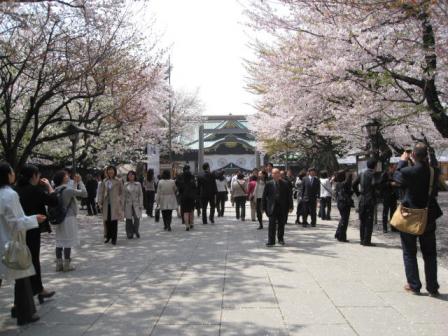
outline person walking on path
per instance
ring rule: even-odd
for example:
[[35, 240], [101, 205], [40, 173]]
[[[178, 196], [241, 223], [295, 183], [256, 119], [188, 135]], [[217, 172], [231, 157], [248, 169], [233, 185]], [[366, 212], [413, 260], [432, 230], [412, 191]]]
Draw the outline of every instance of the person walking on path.
[[[3, 162], [0, 165], [0, 255], [4, 255], [4, 249], [6, 244], [12, 240], [15, 233], [38, 228], [40, 223], [44, 223], [47, 219], [45, 215], [41, 214], [30, 216], [25, 215], [20, 202], [18, 194], [11, 187], [15, 181], [15, 174], [9, 163]], [[34, 275], [35, 271], [32, 263], [26, 270], [16, 270], [8, 267], [0, 262], [0, 279], [15, 280], [14, 291], [14, 305], [11, 309], [11, 318], [17, 318], [17, 324], [22, 325], [35, 322], [39, 320], [34, 302], [32, 289], [30, 281], [30, 276]]]
[[145, 206], [147, 215], [150, 217], [153, 217], [153, 213], [155, 197], [156, 187], [156, 183], [154, 175], [154, 171], [151, 169], [149, 169], [143, 184], [143, 187], [145, 191], [146, 197], [146, 204]]
[[[58, 202], [57, 196], [53, 193], [54, 191], [47, 179], [41, 179], [41, 175], [39, 169], [33, 165], [27, 164], [22, 169], [17, 183], [16, 191], [19, 195], [22, 207], [26, 216], [30, 216], [40, 214], [47, 215], [46, 206], [57, 206]], [[26, 232], [26, 241], [32, 257], [33, 264], [36, 274], [30, 277], [31, 284], [34, 297], [36, 294], [41, 305], [45, 299], [53, 296], [56, 292], [46, 290], [43, 285], [41, 275], [40, 255], [41, 241], [41, 232], [51, 232], [48, 220], [40, 224], [38, 228], [31, 229]]]
[[78, 225], [76, 217], [78, 212], [78, 206], [76, 197], [87, 198], [87, 191], [83, 183], [80, 175], [76, 174], [74, 177], [72, 186], [68, 186], [69, 178], [68, 174], [64, 171], [59, 171], [54, 175], [55, 192], [60, 192], [62, 195], [63, 208], [66, 209], [66, 214], [62, 223], [55, 225], [56, 251], [56, 272], [62, 271], [67, 272], [75, 269], [71, 263], [71, 249], [80, 245], [80, 242], [78, 230]]
[[179, 185], [179, 190], [181, 207], [183, 215], [183, 221], [186, 227], [186, 231], [188, 231], [194, 227], [194, 213], [195, 203], [198, 196], [198, 191], [194, 177], [189, 170], [184, 172], [183, 176], [183, 180], [181, 185]]
[[242, 172], [237, 177], [236, 181], [233, 182], [232, 187], [232, 197], [235, 203], [236, 218], [245, 221], [245, 215], [247, 195], [247, 183]]
[[116, 177], [117, 171], [113, 165], [106, 168], [106, 177], [101, 184], [98, 197], [100, 206], [102, 209], [102, 213], [103, 219], [106, 223], [106, 231], [107, 235], [104, 243], [108, 243], [110, 240], [113, 245], [116, 245], [118, 230], [118, 221], [122, 220], [124, 216], [123, 211], [123, 197], [124, 193], [122, 181]]
[[162, 173], [161, 179], [158, 184], [156, 196], [156, 202], [161, 211], [164, 225], [164, 230], [171, 231], [172, 213], [173, 210], [177, 209], [178, 206], [176, 194], [177, 192], [177, 188], [174, 180], [170, 179], [170, 171], [165, 169]]
[[257, 229], [259, 230], [263, 229], [263, 202], [262, 202], [264, 190], [267, 179], [267, 173], [264, 171], [260, 171], [258, 175], [254, 192], [254, 197], [256, 201], [256, 208], [257, 218], [259, 225]]
[[314, 227], [316, 226], [317, 206], [317, 199], [319, 198], [320, 188], [320, 183], [316, 175], [316, 169], [311, 167], [308, 171], [308, 176], [304, 177], [302, 181], [302, 196], [304, 211], [302, 227], [308, 226], [308, 217], [310, 214], [311, 220], [311, 226]]
[[251, 214], [251, 219], [254, 223], [256, 220], [256, 203], [255, 190], [257, 182], [258, 177], [253, 175], [251, 175], [249, 179], [247, 194], [248, 199], [250, 204]]
[[[302, 197], [303, 191], [303, 179], [306, 175], [306, 170], [301, 170], [296, 180], [295, 184], [297, 199], [296, 219], [295, 224], [299, 225], [303, 224], [304, 218], [304, 206]], [[300, 218], [302, 218], [302, 221], [300, 221]]]
[[143, 194], [142, 187], [140, 182], [136, 181], [137, 175], [135, 171], [129, 171], [127, 175], [127, 181], [124, 186], [124, 213], [126, 224], [126, 234], [128, 239], [133, 239], [134, 235], [138, 238], [140, 238], [139, 230], [140, 222], [142, 217], [143, 205]]
[[287, 221], [288, 213], [293, 211], [293, 206], [292, 191], [287, 182], [280, 178], [280, 171], [275, 168], [272, 171], [272, 180], [267, 182], [263, 194], [263, 206], [269, 219], [268, 241], [266, 245], [267, 247], [271, 247], [275, 245], [276, 230], [279, 244], [285, 245], [284, 234], [285, 225]]
[[375, 168], [377, 165], [377, 161], [373, 159], [369, 159], [367, 162], [367, 169], [358, 176], [353, 185], [353, 189], [355, 193], [359, 198], [359, 206], [360, 230], [360, 244], [364, 246], [377, 246], [371, 242], [374, 220], [374, 213], [376, 201], [376, 190], [379, 186], [379, 182], [375, 175]]
[[[428, 212], [427, 225], [425, 231], [422, 235], [418, 236], [402, 232], [400, 232], [404, 263], [407, 282], [404, 288], [407, 291], [414, 294], [419, 294], [422, 286], [420, 279], [416, 254], [417, 254], [417, 240], [419, 240], [421, 252], [423, 256], [426, 281], [426, 288], [430, 296], [435, 297], [439, 296], [439, 284], [437, 278], [436, 222], [436, 219], [442, 216], [442, 212], [436, 198], [438, 191], [437, 181], [440, 173], [437, 167], [437, 161], [433, 152], [430, 153], [430, 158], [428, 161], [428, 149], [426, 145], [419, 143], [415, 147], [411, 155], [406, 152], [403, 153], [398, 164], [397, 169], [394, 175], [394, 180], [401, 186], [403, 193], [400, 202], [404, 207], [420, 209], [428, 207]], [[409, 159], [413, 159], [414, 165], [410, 167], [406, 166]], [[431, 169], [433, 174], [433, 184], [430, 183]]]
[[344, 170], [340, 170], [336, 175], [335, 180], [335, 196], [337, 204], [338, 209], [340, 214], [340, 219], [335, 236], [336, 239], [341, 242], [349, 242], [347, 239], [347, 229], [348, 227], [351, 208], [353, 202], [352, 197], [352, 173]]
[[202, 218], [203, 224], [207, 224], [207, 208], [210, 203], [210, 212], [209, 219], [212, 224], [214, 223], [215, 203], [215, 199], [217, 192], [217, 188], [216, 184], [215, 177], [210, 171], [210, 167], [208, 163], [204, 163], [202, 169], [203, 167], [203, 172], [198, 175], [198, 185], [202, 210]]
[[[395, 170], [395, 165], [389, 165], [388, 170], [384, 173], [383, 177], [381, 195], [382, 193], [383, 206], [382, 219], [383, 229], [383, 233], [388, 233], [388, 224], [394, 213], [397, 207], [398, 195], [397, 185], [393, 178]], [[391, 227], [391, 231], [398, 231], [393, 227]]]
[[328, 177], [328, 172], [324, 170], [320, 174], [321, 176], [319, 180], [320, 182], [320, 206], [319, 217], [323, 220], [331, 220], [330, 214], [331, 212], [332, 189], [332, 185], [331, 181]]
[[98, 186], [98, 182], [96, 178], [89, 174], [86, 179], [86, 189], [88, 194], [87, 199], [87, 204], [88, 216], [98, 215], [97, 214], [96, 198], [97, 194]]
[[218, 217], [222, 217], [224, 216], [225, 206], [225, 202], [227, 201], [228, 197], [228, 190], [227, 181], [224, 175], [224, 171], [220, 171], [217, 176], [216, 181], [217, 193], [216, 200], [216, 204]]

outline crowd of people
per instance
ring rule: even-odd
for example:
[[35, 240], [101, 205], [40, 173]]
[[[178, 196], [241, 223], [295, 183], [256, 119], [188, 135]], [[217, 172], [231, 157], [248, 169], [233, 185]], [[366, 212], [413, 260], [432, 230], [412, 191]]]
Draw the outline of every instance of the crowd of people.
[[20, 326], [38, 320], [33, 299], [36, 295], [40, 304], [56, 293], [44, 287], [40, 270], [40, 233], [55, 231], [56, 272], [68, 272], [76, 269], [71, 262], [72, 249], [80, 244], [77, 219], [78, 199], [83, 198], [89, 215], [101, 214], [104, 227], [104, 243], [117, 244], [118, 222], [124, 220], [127, 239], [140, 238], [139, 228], [143, 211], [157, 222], [161, 214], [164, 231], [172, 231], [173, 211], [177, 212], [187, 232], [194, 228], [194, 212], [201, 216], [203, 226], [215, 222], [215, 211], [218, 218], [224, 216], [226, 201], [230, 200], [237, 220], [246, 221], [246, 203], [249, 202], [250, 220], [258, 223], [256, 230], [264, 229], [264, 213], [267, 217], [268, 229], [266, 246], [285, 245], [285, 227], [290, 213], [296, 208], [296, 225], [316, 227], [318, 216], [323, 222], [331, 219], [332, 201], [336, 202], [340, 217], [334, 238], [341, 242], [347, 242], [347, 231], [351, 210], [355, 205], [353, 194], [357, 194], [360, 234], [360, 244], [364, 246], [375, 246], [371, 241], [374, 222], [375, 206], [381, 198], [383, 205], [383, 232], [389, 231], [389, 221], [397, 206], [397, 201], [411, 208], [429, 208], [428, 225], [424, 234], [417, 236], [400, 232], [407, 282], [404, 289], [417, 295], [421, 289], [416, 256], [418, 238], [424, 259], [427, 289], [431, 296], [438, 296], [435, 222], [443, 214], [437, 202], [437, 186], [431, 183], [429, 177], [431, 169], [439, 174], [435, 157], [424, 144], [418, 144], [411, 153], [404, 152], [397, 166], [392, 165], [383, 173], [377, 173], [377, 162], [372, 159], [367, 162], [367, 169], [358, 175], [346, 169], [330, 174], [326, 171], [318, 171], [312, 167], [294, 176], [292, 170], [282, 171], [269, 162], [264, 169], [255, 169], [247, 175], [242, 170], [230, 176], [221, 171], [212, 172], [208, 163], [203, 164], [201, 173], [194, 175], [187, 164], [182, 173], [173, 178], [167, 169], [157, 178], [152, 170], [140, 181], [135, 171], [129, 171], [124, 182], [117, 176], [117, 169], [113, 166], [106, 167], [102, 177], [87, 176], [86, 186], [78, 173], [73, 176], [66, 170], [56, 172], [51, 182], [41, 176], [38, 167], [25, 164], [16, 182], [15, 172], [8, 163], [0, 163], [0, 251], [2, 255], [6, 244], [12, 240], [17, 232], [26, 232], [26, 244], [30, 251], [32, 262], [27, 269], [12, 269], [0, 264], [0, 279], [15, 280], [14, 303], [10, 314]]

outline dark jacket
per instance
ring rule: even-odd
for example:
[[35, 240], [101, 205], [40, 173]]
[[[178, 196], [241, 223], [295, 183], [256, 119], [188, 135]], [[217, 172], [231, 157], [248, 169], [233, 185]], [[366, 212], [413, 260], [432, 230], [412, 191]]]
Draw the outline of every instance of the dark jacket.
[[215, 180], [216, 179], [214, 175], [210, 172], [206, 171], [208, 172], [203, 172], [198, 175], [198, 184], [200, 198], [207, 199], [214, 197], [217, 193], [217, 188]]
[[394, 175], [394, 180], [400, 184], [403, 192], [400, 201], [405, 207], [422, 209], [427, 207], [429, 202], [428, 213], [428, 222], [426, 232], [434, 231], [436, 228], [436, 219], [442, 215], [442, 212], [436, 198], [438, 193], [438, 185], [437, 183], [440, 173], [438, 168], [434, 168], [434, 176], [433, 189], [431, 195], [428, 196], [429, 191], [430, 175], [429, 164], [417, 162], [414, 166], [408, 166], [406, 161], [400, 161], [397, 166], [397, 169]]
[[376, 192], [379, 187], [381, 183], [381, 179], [378, 179], [374, 170], [372, 169], [368, 169], [358, 175], [356, 179], [353, 184], [353, 190], [357, 196], [361, 196], [360, 201], [362, 203], [374, 206], [376, 199]]
[[352, 189], [351, 178], [350, 180], [342, 182], [337, 182], [335, 188], [335, 195], [338, 207], [343, 208], [351, 207], [353, 203], [352, 196], [353, 192]]
[[302, 179], [302, 200], [306, 202], [311, 201], [316, 201], [317, 197], [318, 199], [320, 195], [320, 182], [318, 178], [317, 177], [313, 177], [312, 181], [311, 181], [309, 176], [307, 176]]
[[[56, 194], [49, 194], [43, 187], [38, 185], [36, 186], [29, 184], [21, 186], [17, 186], [16, 190], [19, 195], [21, 204], [26, 216], [29, 216], [39, 214], [47, 215], [46, 206], [57, 206], [58, 200]], [[50, 226], [47, 221], [39, 224], [41, 232], [51, 232]]]
[[[280, 207], [280, 211], [283, 215], [287, 215], [289, 210], [293, 209], [293, 205], [292, 190], [289, 185], [289, 183], [281, 179], [278, 181], [279, 191], [277, 203]], [[264, 189], [262, 201], [263, 207], [266, 213], [270, 218], [274, 213], [274, 209], [276, 204], [275, 185], [275, 180], [267, 181]]]
[[398, 198], [398, 189], [394, 186], [392, 186], [393, 178], [393, 174], [389, 173], [390, 172], [385, 172], [382, 177], [381, 186], [381, 195], [384, 203], [389, 203], [394, 202], [395, 204]]
[[95, 179], [91, 179], [86, 182], [86, 188], [88, 195], [89, 198], [95, 198], [97, 194], [98, 186], [98, 181]]

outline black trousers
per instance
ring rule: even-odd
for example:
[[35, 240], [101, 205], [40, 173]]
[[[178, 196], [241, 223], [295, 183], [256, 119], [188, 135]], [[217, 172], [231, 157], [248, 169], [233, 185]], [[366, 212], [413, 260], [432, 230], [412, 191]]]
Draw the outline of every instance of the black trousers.
[[347, 229], [348, 227], [351, 208], [351, 206], [349, 205], [338, 204], [338, 208], [340, 215], [340, 219], [335, 236], [336, 240], [343, 241], [347, 239]]
[[220, 217], [224, 216], [225, 206], [225, 204], [227, 196], [227, 192], [218, 192], [216, 198], [216, 207], [218, 216]]
[[17, 319], [18, 323], [30, 321], [32, 316], [36, 313], [36, 308], [34, 303], [33, 294], [29, 277], [15, 280], [14, 293], [14, 303], [16, 311]]
[[298, 199], [297, 203], [297, 207], [296, 212], [297, 220], [299, 220], [299, 217], [304, 215], [304, 204], [302, 199]]
[[256, 201], [256, 209], [257, 219], [261, 228], [263, 225], [262, 217], [263, 215], [263, 207], [262, 200], [261, 198], [257, 198]]
[[268, 243], [271, 244], [275, 244], [275, 239], [276, 233], [277, 231], [277, 237], [279, 242], [284, 241], [284, 233], [285, 225], [287, 221], [288, 213], [284, 214], [280, 212], [280, 206], [275, 205], [274, 210], [272, 216], [269, 216], [268, 239]]
[[31, 254], [32, 260], [33, 265], [35, 269], [35, 274], [29, 278], [33, 294], [33, 295], [37, 295], [43, 291], [43, 287], [41, 277], [40, 253], [41, 239], [41, 234], [39, 228], [34, 228], [26, 232], [26, 242]]
[[116, 243], [117, 239], [118, 221], [116, 220], [111, 220], [111, 208], [109, 204], [108, 206], [108, 218], [106, 222], [107, 234], [107, 239], [111, 239], [112, 243]]
[[320, 200], [320, 218], [322, 218], [324, 220], [330, 220], [331, 206], [331, 197], [322, 197]]
[[171, 227], [172, 217], [172, 211], [174, 210], [163, 210], [161, 211], [164, 225], [164, 228], [169, 228]]
[[359, 207], [360, 229], [360, 236], [361, 244], [370, 244], [373, 230], [374, 218], [374, 211], [375, 207], [373, 201], [364, 202], [361, 196]]
[[417, 236], [401, 232], [400, 233], [403, 252], [403, 257], [407, 281], [413, 290], [419, 291], [422, 286], [419, 276], [419, 273], [417, 259], [417, 240], [419, 240], [421, 252], [423, 256], [426, 281], [426, 288], [428, 292], [434, 292], [440, 288], [437, 279], [437, 256], [435, 232], [433, 231]]
[[211, 196], [213, 197], [205, 198], [201, 198], [202, 214], [202, 218], [203, 224], [207, 224], [207, 207], [209, 203], [210, 205], [210, 219], [212, 220], [214, 219], [215, 209], [215, 196]]
[[388, 229], [388, 225], [389, 221], [392, 217], [397, 207], [397, 202], [395, 199], [391, 200], [385, 199], [383, 202], [383, 213], [382, 215], [383, 231], [387, 231]]
[[234, 197], [235, 202], [236, 218], [238, 219], [240, 218], [244, 220], [245, 218], [246, 203], [247, 197], [245, 196], [237, 196], [239, 197]]
[[153, 212], [155, 197], [155, 191], [146, 191], [146, 209], [147, 215], [151, 217], [153, 216]]
[[303, 215], [303, 223], [306, 224], [309, 216], [311, 217], [311, 225], [314, 226], [316, 225], [317, 209], [317, 200], [315, 199], [313, 200], [303, 201], [304, 214]]
[[89, 215], [97, 215], [97, 209], [95, 199], [95, 197], [89, 196], [86, 201], [87, 203], [87, 210]]

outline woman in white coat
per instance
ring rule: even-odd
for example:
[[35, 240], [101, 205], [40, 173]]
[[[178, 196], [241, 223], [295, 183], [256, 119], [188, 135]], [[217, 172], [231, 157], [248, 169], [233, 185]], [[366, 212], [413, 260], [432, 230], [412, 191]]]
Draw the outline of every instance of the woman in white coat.
[[138, 238], [140, 238], [139, 229], [140, 221], [142, 216], [143, 206], [143, 195], [142, 186], [140, 182], [136, 181], [137, 176], [135, 171], [129, 171], [127, 175], [127, 181], [124, 186], [124, 212], [126, 223], [126, 233], [128, 239], [132, 239], [134, 235]]
[[[46, 216], [42, 215], [26, 216], [25, 215], [20, 203], [19, 196], [11, 187], [15, 180], [15, 174], [11, 167], [8, 163], [0, 163], [0, 256], [3, 256], [5, 244], [11, 240], [14, 233], [18, 231], [26, 231], [31, 229], [38, 228], [38, 223], [42, 223], [46, 220]], [[11, 311], [11, 316], [17, 319], [17, 324], [22, 325], [40, 320], [36, 313], [30, 279], [30, 276], [36, 274], [32, 263], [27, 270], [15, 270], [8, 268], [2, 263], [0, 263], [0, 279], [15, 280], [14, 295], [14, 305]]]
[[170, 170], [165, 170], [162, 174], [161, 179], [158, 184], [157, 192], [156, 197], [156, 201], [159, 206], [162, 213], [163, 220], [164, 224], [164, 230], [171, 231], [172, 211], [178, 207], [176, 195], [177, 189], [175, 183], [175, 181], [170, 179]]
[[69, 180], [69, 176], [66, 171], [57, 171], [53, 179], [55, 184], [55, 192], [61, 192], [64, 208], [67, 209], [66, 215], [64, 220], [62, 223], [55, 226], [56, 238], [56, 271], [58, 272], [62, 271], [67, 272], [75, 269], [71, 264], [71, 249], [80, 245], [77, 217], [78, 207], [76, 197], [86, 198], [88, 194], [79, 174], [75, 175], [72, 186], [68, 184]]

